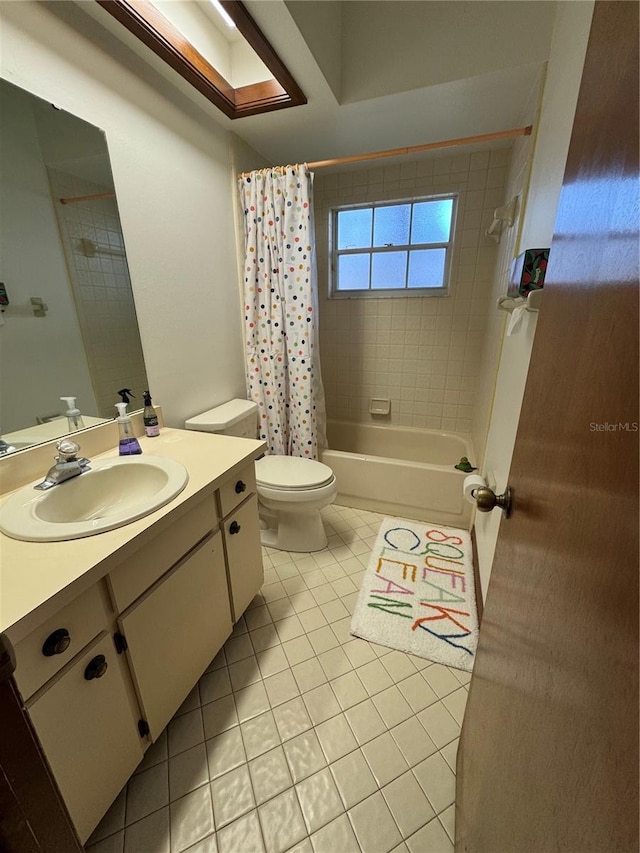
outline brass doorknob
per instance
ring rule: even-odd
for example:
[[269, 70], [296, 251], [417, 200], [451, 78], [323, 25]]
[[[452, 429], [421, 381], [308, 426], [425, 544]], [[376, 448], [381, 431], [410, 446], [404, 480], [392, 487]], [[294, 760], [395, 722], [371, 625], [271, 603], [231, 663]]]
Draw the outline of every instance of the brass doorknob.
[[473, 494], [479, 511], [485, 512], [489, 512], [497, 506], [502, 509], [506, 518], [510, 517], [512, 509], [512, 495], [511, 488], [507, 486], [504, 493], [500, 495], [496, 495], [492, 489], [486, 486], [482, 486], [474, 490]]

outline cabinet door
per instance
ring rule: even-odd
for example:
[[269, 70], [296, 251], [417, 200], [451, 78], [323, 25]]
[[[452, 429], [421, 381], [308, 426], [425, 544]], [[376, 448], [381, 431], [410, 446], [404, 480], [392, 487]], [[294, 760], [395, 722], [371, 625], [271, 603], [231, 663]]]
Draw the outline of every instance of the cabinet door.
[[238, 620], [261, 587], [264, 580], [257, 501], [257, 496], [253, 495], [223, 522], [234, 623]]
[[128, 652], [143, 709], [153, 741], [157, 738], [231, 632], [232, 626], [221, 535], [217, 533], [204, 542], [151, 589], [148, 594], [120, 617], [119, 622], [128, 644]]
[[143, 748], [137, 725], [138, 719], [131, 706], [122, 671], [122, 660], [116, 653], [111, 635], [105, 632], [47, 689], [41, 693], [26, 707], [81, 841], [85, 841], [109, 807], [143, 757]]

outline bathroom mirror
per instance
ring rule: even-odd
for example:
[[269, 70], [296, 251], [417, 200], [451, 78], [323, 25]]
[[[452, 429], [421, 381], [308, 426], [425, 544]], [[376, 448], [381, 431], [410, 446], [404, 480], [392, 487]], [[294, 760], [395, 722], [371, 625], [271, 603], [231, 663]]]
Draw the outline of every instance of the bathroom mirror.
[[8, 452], [6, 445], [19, 449], [69, 433], [66, 404], [59, 398], [74, 396], [86, 427], [114, 418], [118, 389], [131, 388], [136, 396], [131, 409], [140, 407], [147, 380], [105, 135], [100, 129], [5, 81], [0, 79], [0, 223], [0, 438], [0, 454]]

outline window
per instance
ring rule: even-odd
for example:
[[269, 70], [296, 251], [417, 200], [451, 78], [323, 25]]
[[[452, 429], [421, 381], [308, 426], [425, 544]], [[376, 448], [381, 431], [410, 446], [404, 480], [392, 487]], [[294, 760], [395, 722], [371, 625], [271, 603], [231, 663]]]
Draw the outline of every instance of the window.
[[331, 297], [425, 296], [448, 294], [449, 269], [457, 199], [453, 194], [408, 201], [342, 207], [332, 210]]

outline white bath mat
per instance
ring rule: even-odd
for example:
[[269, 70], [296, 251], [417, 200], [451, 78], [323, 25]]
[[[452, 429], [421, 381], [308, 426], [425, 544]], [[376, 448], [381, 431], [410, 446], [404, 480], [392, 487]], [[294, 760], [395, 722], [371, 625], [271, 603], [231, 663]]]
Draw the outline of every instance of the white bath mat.
[[470, 534], [463, 530], [396, 518], [384, 518], [356, 602], [350, 632], [358, 637], [459, 669], [471, 672], [477, 644], [478, 627]]

